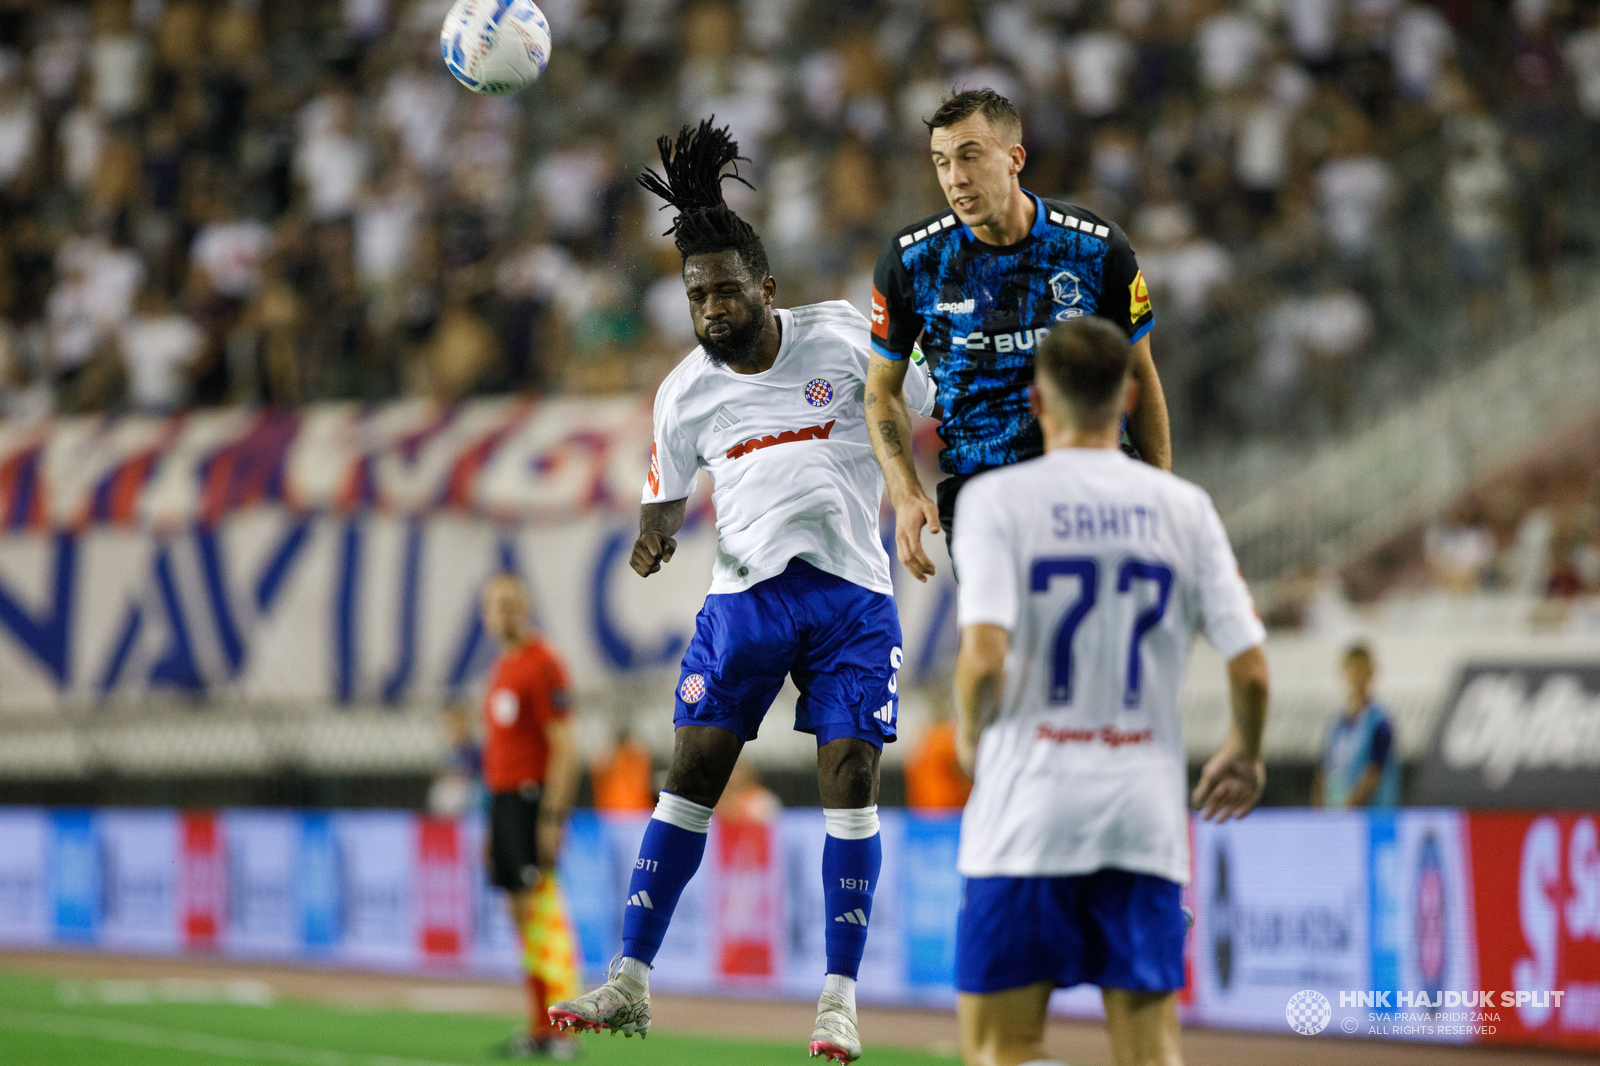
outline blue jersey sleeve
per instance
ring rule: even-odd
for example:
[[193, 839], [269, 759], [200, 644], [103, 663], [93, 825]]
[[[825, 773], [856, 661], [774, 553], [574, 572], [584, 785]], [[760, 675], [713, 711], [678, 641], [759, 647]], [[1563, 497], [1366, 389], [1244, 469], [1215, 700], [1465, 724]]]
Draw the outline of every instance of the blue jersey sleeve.
[[1153, 314], [1146, 285], [1132, 247], [1123, 231], [1108, 220], [1110, 235], [1103, 268], [1098, 314], [1111, 320], [1127, 334], [1131, 343], [1135, 343], [1147, 334], [1153, 326]]
[[1374, 724], [1369, 749], [1369, 765], [1381, 770], [1386, 766], [1392, 745], [1393, 735], [1392, 727], [1386, 717]]
[[892, 239], [885, 247], [878, 260], [874, 273], [871, 315], [871, 342], [873, 351], [889, 359], [902, 360], [909, 356], [923, 328], [923, 320], [916, 310], [911, 281], [902, 261], [898, 240]]

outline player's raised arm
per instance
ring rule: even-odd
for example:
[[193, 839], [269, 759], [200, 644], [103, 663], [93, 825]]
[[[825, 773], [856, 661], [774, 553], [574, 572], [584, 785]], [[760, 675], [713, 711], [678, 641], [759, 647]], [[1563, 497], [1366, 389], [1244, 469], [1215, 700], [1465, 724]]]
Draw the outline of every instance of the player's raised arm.
[[676, 548], [675, 534], [681, 529], [685, 519], [687, 498], [659, 503], [646, 503], [641, 506], [640, 533], [633, 548], [629, 565], [643, 578], [659, 571], [672, 558]]
[[921, 532], [925, 525], [934, 535], [941, 532], [937, 507], [924, 491], [914, 467], [912, 449], [912, 419], [903, 389], [911, 359], [893, 360], [874, 351], [869, 364], [865, 401], [867, 424], [875, 456], [884, 473], [890, 500], [896, 512], [895, 538], [898, 558], [920, 582], [935, 573], [934, 565], [921, 546]]

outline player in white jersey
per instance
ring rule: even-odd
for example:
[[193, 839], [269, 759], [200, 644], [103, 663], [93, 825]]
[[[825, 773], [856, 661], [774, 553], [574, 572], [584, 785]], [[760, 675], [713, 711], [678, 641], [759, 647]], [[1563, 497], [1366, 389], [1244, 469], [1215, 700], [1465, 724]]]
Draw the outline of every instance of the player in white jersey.
[[1199, 487], [1124, 455], [1118, 448], [1120, 419], [1129, 402], [1129, 341], [1111, 325], [1087, 316], [1053, 328], [1038, 354], [1032, 401], [1046, 440], [1044, 456], [973, 478], [958, 500], [953, 555], [959, 573], [961, 644], [957, 665], [958, 753], [976, 778], [962, 821], [958, 863], [965, 880], [956, 954], [962, 1046], [969, 1064], [1047, 1066], [1041, 1046], [1047, 1000], [1054, 989], [1088, 982], [1101, 987], [1114, 1060], [1120, 1066], [1179, 1066], [1176, 992], [1183, 984], [1182, 947], [1187, 927], [1179, 896], [1190, 870], [1178, 695], [1193, 634], [1201, 631], [1227, 661], [1234, 716], [1228, 739], [1203, 769], [1193, 800], [1209, 818], [1241, 817], [1255, 805], [1265, 781], [1259, 753], [1268, 695], [1263, 630], [1214, 506]]
[[[713, 582], [683, 660], [676, 695], [674, 756], [661, 797], [643, 839], [624, 910], [622, 954], [602, 988], [551, 1008], [551, 1020], [563, 1027], [645, 1033], [649, 1026], [648, 975], [679, 896], [701, 862], [712, 813], [744, 744], [752, 739], [787, 676], [799, 688], [795, 728], [815, 734], [827, 834], [823, 855], [826, 975], [809, 1051], [842, 1063], [861, 1055], [854, 994], [882, 860], [876, 802], [881, 745], [896, 738], [900, 629], [877, 518], [885, 484], [868, 440], [863, 399], [870, 348], [868, 320], [847, 303], [830, 302], [781, 311], [773, 306], [776, 291], [759, 238], [721, 199], [721, 171], [738, 156], [725, 131], [704, 123], [660, 144], [666, 179], [649, 172], [640, 182], [679, 210], [673, 226], [699, 347], [661, 384], [654, 405], [654, 443], [631, 566], [646, 578], [671, 559], [699, 469], [711, 474], [719, 540]], [[933, 386], [920, 362], [908, 378], [907, 399], [924, 414], [933, 408]]]

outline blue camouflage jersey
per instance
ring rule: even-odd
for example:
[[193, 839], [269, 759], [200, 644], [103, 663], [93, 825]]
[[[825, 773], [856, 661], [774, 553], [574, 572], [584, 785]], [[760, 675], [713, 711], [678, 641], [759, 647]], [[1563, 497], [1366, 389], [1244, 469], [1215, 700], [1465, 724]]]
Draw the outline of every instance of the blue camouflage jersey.
[[928, 356], [942, 413], [940, 466], [947, 473], [969, 473], [1030, 459], [1043, 453], [1042, 433], [1027, 404], [1036, 346], [1052, 324], [1083, 315], [1099, 315], [1117, 324], [1134, 343], [1152, 328], [1152, 315], [1145, 284], [1128, 240], [1119, 227], [1077, 206], [1028, 194], [1036, 206], [1036, 220], [1024, 240], [1004, 248], [983, 243], [948, 210], [905, 228], [885, 247], [875, 268], [872, 312], [873, 350], [890, 359], [906, 359], [917, 340]]

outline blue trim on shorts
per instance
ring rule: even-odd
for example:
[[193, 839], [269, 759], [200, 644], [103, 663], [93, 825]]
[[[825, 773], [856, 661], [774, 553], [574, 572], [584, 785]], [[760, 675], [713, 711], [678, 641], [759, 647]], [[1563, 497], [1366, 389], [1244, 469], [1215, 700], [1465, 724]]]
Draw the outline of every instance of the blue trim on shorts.
[[988, 994], [1045, 982], [1064, 989], [1081, 984], [1143, 992], [1170, 992], [1184, 985], [1183, 949], [1187, 928], [1181, 908], [1181, 886], [1167, 878], [1115, 869], [1102, 869], [1089, 874], [1057, 877], [994, 877], [965, 879], [957, 933], [956, 986], [961, 993]]
[[819, 746], [849, 736], [878, 746], [896, 740], [898, 667], [901, 659], [901, 631], [894, 599], [794, 559], [782, 573], [741, 592], [708, 595], [696, 621], [695, 633], [683, 657], [675, 700], [674, 726], [709, 725], [728, 729], [746, 741], [755, 740], [761, 723], [787, 677], [792, 677], [799, 691], [794, 729], [816, 735]]

